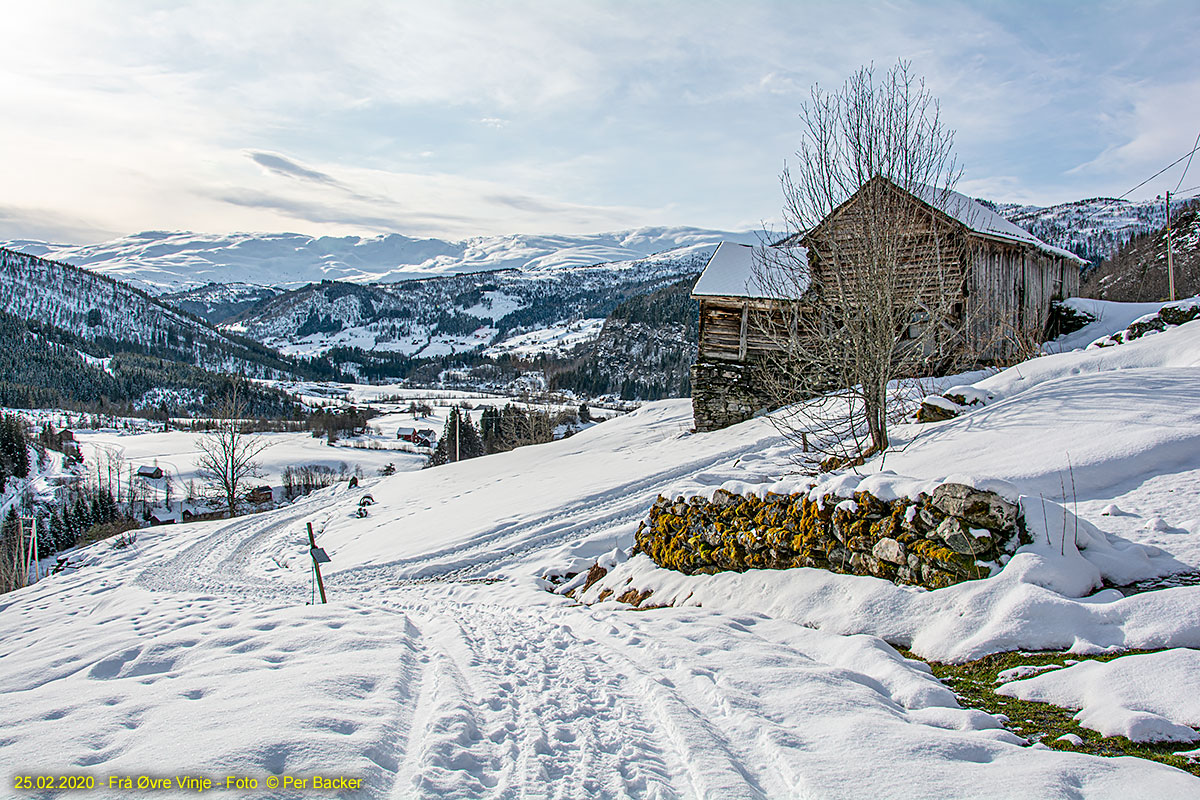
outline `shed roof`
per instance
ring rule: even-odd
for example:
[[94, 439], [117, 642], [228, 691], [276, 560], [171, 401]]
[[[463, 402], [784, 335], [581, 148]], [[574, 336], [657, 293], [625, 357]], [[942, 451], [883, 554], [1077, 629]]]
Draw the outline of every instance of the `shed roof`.
[[[757, 247], [725, 241], [719, 244], [692, 290], [692, 297], [730, 297], [786, 299], [781, 293], [765, 290], [755, 270]], [[807, 261], [807, 249], [802, 247], [790, 247], [790, 251], [796, 259]], [[806, 286], [796, 286], [802, 291]]]
[[976, 233], [1029, 245], [1055, 256], [1065, 258], [1080, 264], [1088, 262], [1070, 251], [1046, 243], [973, 199], [952, 190], [945, 192], [923, 184], [916, 184], [912, 193], [924, 202], [951, 217]]

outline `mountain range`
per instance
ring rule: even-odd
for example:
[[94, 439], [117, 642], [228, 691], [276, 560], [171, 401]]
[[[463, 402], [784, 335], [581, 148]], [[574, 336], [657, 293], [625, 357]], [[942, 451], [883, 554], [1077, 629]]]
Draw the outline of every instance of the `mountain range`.
[[[129, 283], [150, 293], [175, 295], [212, 284], [235, 286], [245, 300], [247, 286], [292, 289], [326, 280], [363, 284], [380, 283], [513, 268], [533, 273], [613, 262], [625, 262], [684, 247], [714, 246], [722, 240], [751, 244], [761, 241], [760, 234], [687, 227], [645, 227], [627, 230], [585, 235], [530, 235], [481, 236], [457, 241], [389, 234], [371, 237], [315, 237], [294, 233], [209, 233], [146, 231], [95, 244], [73, 245], [30, 240], [0, 241], [0, 247], [71, 264]], [[1131, 237], [1163, 225], [1166, 217], [1161, 202], [1095, 198], [1046, 207], [982, 202], [1050, 244], [1070, 249], [1095, 263]], [[201, 302], [227, 303], [228, 298]]]
[[[93, 245], [66, 245], [20, 240], [0, 252], [0, 297], [8, 314], [29, 324], [21, 348], [32, 347], [29, 337], [54, 338], [94, 371], [98, 360], [117, 355], [129, 375], [136, 353], [215, 372], [235, 371], [261, 377], [320, 374], [369, 380], [410, 379], [426, 383], [455, 379], [499, 389], [534, 372], [554, 385], [588, 394], [616, 393], [641, 398], [686, 393], [688, 358], [695, 336], [688, 288], [719, 241], [758, 243], [759, 235], [693, 228], [641, 228], [582, 236], [494, 236], [455, 242], [393, 235], [370, 237], [311, 237], [298, 234], [210, 234], [147, 232]], [[1123, 285], [1110, 262], [1163, 224], [1162, 207], [1154, 203], [1097, 198], [1049, 207], [986, 204], [1045, 240], [1101, 264], [1109, 291]], [[136, 405], [145, 401], [132, 387], [118, 393]]]
[[508, 269], [539, 273], [565, 268], [632, 260], [683, 247], [714, 245], [723, 240], [757, 244], [759, 238], [753, 234], [684, 227], [648, 227], [614, 232], [583, 235], [528, 235], [486, 236], [457, 241], [412, 238], [397, 233], [370, 237], [314, 237], [293, 233], [249, 233], [209, 234], [186, 232], [147, 231], [96, 244], [68, 245], [26, 240], [0, 242], [1, 247], [72, 264], [128, 283], [153, 294], [174, 293], [215, 283], [296, 288], [325, 279], [366, 284]]

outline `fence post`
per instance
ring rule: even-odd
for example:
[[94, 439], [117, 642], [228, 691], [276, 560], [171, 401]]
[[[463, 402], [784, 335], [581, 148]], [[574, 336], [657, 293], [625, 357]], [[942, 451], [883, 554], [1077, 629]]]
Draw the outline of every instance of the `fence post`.
[[317, 559], [316, 551], [318, 550], [311, 522], [308, 522], [307, 527], [310, 543], [310, 555], [313, 561], [313, 568], [315, 572], [316, 579], [323, 605], [327, 603], [326, 593], [324, 587], [320, 569], [320, 563]]

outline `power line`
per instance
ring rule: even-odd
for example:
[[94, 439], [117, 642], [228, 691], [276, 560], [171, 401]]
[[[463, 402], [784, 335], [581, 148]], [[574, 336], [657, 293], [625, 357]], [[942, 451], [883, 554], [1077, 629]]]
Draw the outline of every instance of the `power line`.
[[[1123, 199], [1130, 194], [1161, 175], [1185, 159], [1189, 159], [1189, 166], [1191, 157], [1200, 149], [1200, 135], [1199, 133], [1196, 143], [1192, 149], [1171, 163], [1118, 197], [1113, 199], [1118, 200]], [[1100, 206], [1090, 213], [1080, 219], [1078, 223], [1082, 224], [1106, 209], [1106, 206]]]
[[1126, 192], [1116, 199], [1122, 199], [1151, 181], [1182, 161], [1186, 158], [1190, 159], [1193, 154], [1200, 149], [1200, 138], [1198, 138], [1196, 146], [1189, 152], [1185, 154], [1178, 159]]
[[[1178, 194], [1179, 188], [1185, 178], [1192, 161], [1192, 155], [1190, 155], [1189, 155], [1187, 163], [1174, 192]], [[1197, 148], [1200, 148], [1200, 132], [1199, 131], [1191, 154], [1195, 153]]]

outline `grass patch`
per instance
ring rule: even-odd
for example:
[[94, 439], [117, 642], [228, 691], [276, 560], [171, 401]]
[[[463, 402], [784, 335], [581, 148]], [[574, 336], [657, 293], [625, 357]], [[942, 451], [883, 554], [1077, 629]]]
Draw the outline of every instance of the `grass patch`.
[[[946, 664], [928, 662], [934, 674], [955, 693], [961, 705], [1006, 716], [1008, 730], [1032, 742], [1040, 742], [1053, 749], [1080, 752], [1101, 756], [1133, 756], [1160, 762], [1200, 777], [1200, 761], [1176, 755], [1176, 751], [1191, 749], [1194, 745], [1175, 743], [1135, 743], [1123, 737], [1105, 737], [1081, 726], [1073, 719], [1075, 711], [1045, 703], [1024, 701], [996, 694], [997, 676], [1001, 671], [1020, 666], [1066, 665], [1067, 660], [1078, 661], [1091, 660], [1108, 661], [1120, 656], [1153, 651], [1128, 651], [1119, 653], [1089, 656], [1063, 652], [1013, 652], [997, 654], [962, 664]], [[1057, 739], [1066, 734], [1073, 734], [1083, 741], [1078, 745]], [[902, 651], [906, 657], [917, 659], [911, 652]]]

